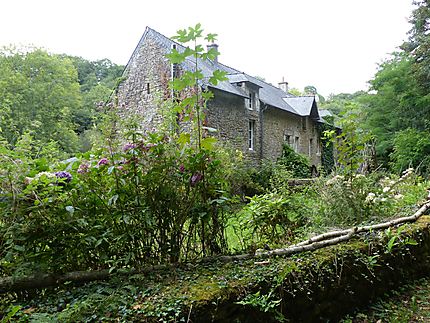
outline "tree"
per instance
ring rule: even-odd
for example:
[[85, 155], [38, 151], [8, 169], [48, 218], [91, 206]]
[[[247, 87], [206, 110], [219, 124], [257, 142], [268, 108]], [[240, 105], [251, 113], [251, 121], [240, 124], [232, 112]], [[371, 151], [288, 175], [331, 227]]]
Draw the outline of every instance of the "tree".
[[73, 112], [81, 107], [81, 99], [76, 70], [70, 60], [56, 55], [51, 55], [40, 49], [34, 49], [24, 52], [13, 49], [2, 49], [0, 53], [0, 127], [3, 135], [10, 144], [14, 145], [20, 136], [28, 131], [34, 138], [43, 142], [57, 141], [62, 149], [67, 152], [77, 151], [78, 140], [72, 120]]
[[331, 112], [335, 115], [338, 116], [348, 112], [349, 109], [351, 108], [350, 103], [354, 103], [356, 105], [354, 106], [356, 109], [358, 104], [362, 109], [362, 98], [368, 94], [363, 91], [359, 91], [352, 94], [348, 93], [342, 93], [334, 95], [334, 94], [329, 95], [327, 99], [319, 104], [320, 108], [329, 110]]
[[73, 111], [73, 121], [77, 126], [77, 133], [81, 134], [90, 128], [92, 124], [96, 123], [99, 117], [99, 113], [96, 108], [100, 103], [104, 103], [108, 100], [120, 77], [123, 71], [124, 67], [116, 64], [107, 59], [105, 59], [94, 61], [90, 61], [80, 57], [62, 55], [72, 61], [78, 73], [78, 79], [82, 96], [82, 106], [78, 109]]
[[321, 95], [318, 92], [315, 86], [309, 85], [307, 86], [305, 86], [304, 91], [305, 95], [311, 95], [315, 96], [318, 100], [318, 102], [322, 102], [321, 103], [325, 101], [325, 98]]
[[395, 133], [410, 128], [414, 128], [418, 130], [425, 130], [428, 126], [428, 120], [430, 120], [430, 95], [423, 96], [418, 82], [413, 71], [413, 61], [406, 53], [394, 53], [392, 57], [381, 64], [373, 80], [370, 81], [372, 93], [362, 99], [365, 105], [366, 118], [363, 127], [370, 129], [377, 139], [377, 144], [376, 148], [379, 159], [388, 165], [389, 157], [393, 150], [393, 142]]
[[392, 169], [400, 174], [405, 168], [413, 167], [417, 169], [422, 173], [428, 174], [430, 167], [430, 133], [427, 131], [421, 131], [409, 128], [408, 129], [397, 132], [393, 140], [393, 151], [390, 156]]
[[409, 40], [402, 45], [402, 49], [412, 57], [414, 62], [413, 67], [413, 71], [423, 89], [428, 91], [430, 88], [430, 54], [429, 56], [430, 48], [430, 0], [415, 0], [414, 4], [418, 6], [413, 12], [410, 21], [412, 27], [409, 33]]

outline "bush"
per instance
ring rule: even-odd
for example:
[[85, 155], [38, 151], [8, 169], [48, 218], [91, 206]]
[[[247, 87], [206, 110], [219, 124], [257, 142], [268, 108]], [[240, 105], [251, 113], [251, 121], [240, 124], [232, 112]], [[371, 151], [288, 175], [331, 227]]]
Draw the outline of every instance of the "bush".
[[390, 155], [391, 162], [390, 165], [394, 172], [399, 173], [410, 167], [415, 167], [421, 174], [428, 174], [430, 170], [430, 134], [426, 131], [418, 131], [418, 130], [410, 128], [396, 133], [393, 142], [393, 151]]
[[307, 214], [315, 227], [351, 226], [360, 224], [364, 222], [367, 223], [395, 216], [399, 216], [409, 214], [415, 205], [424, 199], [426, 194], [425, 184], [414, 174], [412, 170], [408, 170], [400, 177], [392, 175], [388, 176], [383, 173], [373, 173], [366, 176], [359, 174], [354, 176], [350, 179], [346, 177], [338, 175], [332, 177], [328, 179], [321, 179], [314, 185], [315, 193], [315, 198], [314, 211]]
[[[21, 185], [1, 184], [7, 197], [2, 206], [7, 210], [0, 223], [0, 254], [1, 267], [4, 274], [18, 274], [39, 271], [61, 272], [75, 270], [127, 267], [138, 267], [149, 264], [173, 262], [219, 253], [227, 249], [224, 234], [226, 222], [224, 210], [229, 198], [229, 180], [234, 172], [230, 169], [229, 154], [217, 145], [217, 140], [202, 131], [204, 101], [211, 97], [210, 93], [200, 91], [197, 85], [203, 76], [199, 70], [186, 72], [183, 79], [175, 79], [171, 86], [173, 91], [182, 95], [184, 101], [170, 100], [163, 103], [166, 111], [165, 122], [155, 131], [143, 131], [138, 126], [138, 120], [121, 120], [114, 109], [106, 111], [105, 122], [100, 127], [104, 140], [92, 151], [75, 157], [63, 163], [45, 165], [43, 169], [34, 167], [40, 160], [15, 162], [14, 151], [6, 151], [12, 161], [5, 167], [1, 165], [0, 175], [7, 179], [13, 178], [16, 172], [20, 174]], [[214, 53], [202, 53], [198, 47], [182, 53], [173, 50], [170, 58], [176, 62], [184, 61], [189, 57], [214, 58]], [[184, 41], [194, 40], [202, 34], [199, 25], [190, 29]], [[185, 129], [180, 129], [176, 119], [179, 112], [187, 122]], [[222, 79], [223, 72], [211, 76], [211, 81], [216, 82]], [[190, 80], [196, 83], [191, 90]]]
[[278, 165], [282, 165], [286, 169], [291, 172], [294, 178], [309, 178], [311, 175], [310, 168], [310, 164], [308, 158], [295, 152], [292, 147], [286, 144], [283, 145], [283, 150], [281, 158], [277, 162]]

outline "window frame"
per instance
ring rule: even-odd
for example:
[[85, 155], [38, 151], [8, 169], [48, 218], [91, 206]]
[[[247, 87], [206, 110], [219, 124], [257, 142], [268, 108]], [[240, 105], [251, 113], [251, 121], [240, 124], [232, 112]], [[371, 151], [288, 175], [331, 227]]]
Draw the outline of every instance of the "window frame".
[[249, 119], [248, 122], [248, 150], [250, 151], [254, 151], [255, 147], [255, 120]]

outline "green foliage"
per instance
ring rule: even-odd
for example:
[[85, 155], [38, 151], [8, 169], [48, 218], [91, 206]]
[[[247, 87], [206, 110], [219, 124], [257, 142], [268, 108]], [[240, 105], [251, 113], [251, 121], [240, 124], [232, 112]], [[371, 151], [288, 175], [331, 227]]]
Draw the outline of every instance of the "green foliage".
[[[98, 148], [63, 162], [42, 162], [39, 158], [22, 160], [18, 167], [15, 162], [20, 145], [13, 151], [5, 151], [5, 157], [9, 161], [4, 167], [6, 198], [3, 205], [6, 211], [0, 225], [1, 245], [3, 252], [1, 259], [3, 274], [24, 274], [37, 271], [62, 272], [73, 270], [108, 268], [137, 267], [152, 263], [174, 262], [219, 253], [227, 249], [224, 234], [226, 224], [225, 211], [229, 198], [229, 177], [234, 175], [226, 168], [231, 165], [230, 156], [219, 148], [216, 140], [203, 132], [201, 122], [207, 94], [199, 92], [200, 70], [183, 73], [183, 78], [175, 79], [172, 85], [174, 91], [183, 91], [186, 95], [183, 101], [175, 100], [165, 103], [169, 116], [159, 130], [142, 132], [139, 127], [139, 120], [121, 120], [115, 110], [107, 112], [99, 128], [104, 137]], [[180, 109], [193, 127], [180, 131], [175, 116]], [[197, 48], [186, 50], [189, 54], [203, 59], [204, 52]], [[31, 137], [23, 148], [23, 154], [31, 156]], [[212, 78], [218, 80], [223, 76], [215, 73]], [[200, 30], [196, 28], [191, 33], [201, 34]]]
[[337, 175], [327, 180], [323, 179], [315, 183], [314, 190], [314, 203], [313, 208], [309, 209], [309, 212], [303, 214], [309, 219], [311, 227], [314, 229], [318, 227], [339, 227], [356, 225], [364, 222], [366, 223], [393, 216], [394, 214], [399, 216], [408, 214], [412, 211], [411, 209], [418, 201], [422, 201], [426, 195], [426, 183], [414, 174], [412, 170], [408, 170], [400, 177], [392, 175], [389, 177], [382, 173], [375, 173], [365, 176], [360, 174], [354, 175], [350, 178], [345, 176]]
[[[113, 63], [109, 60], [105, 59], [94, 61], [90, 61], [80, 57], [68, 56], [63, 56], [71, 60], [77, 71], [78, 75], [78, 80], [82, 97], [82, 104], [80, 108], [73, 111], [73, 122], [78, 125], [76, 132], [81, 135], [85, 131], [91, 128], [92, 124], [97, 124], [101, 118], [97, 107], [104, 105], [109, 99], [112, 94], [123, 71], [124, 67]], [[84, 151], [89, 150], [84, 148]]]
[[4, 314], [6, 315], [3, 317], [1, 317], [1, 323], [6, 323], [10, 322], [13, 316], [18, 313], [18, 312], [21, 308], [21, 306], [15, 305], [17, 306], [13, 306], [9, 307], [8, 312]]
[[416, 78], [411, 71], [413, 67], [413, 62], [406, 54], [395, 54], [391, 59], [381, 64], [380, 68], [371, 82], [372, 90], [377, 92], [368, 96], [364, 101], [367, 106], [366, 110], [365, 127], [371, 130], [377, 139], [376, 144], [376, 149], [379, 160], [387, 165], [389, 160], [389, 156], [393, 149], [393, 140], [396, 133], [411, 128], [421, 131], [425, 130], [428, 126], [427, 121], [429, 118], [430, 96], [422, 94]]
[[398, 247], [396, 248], [406, 245], [415, 245], [419, 244], [413, 239], [409, 237], [402, 235], [406, 228], [406, 225], [402, 225], [395, 230], [393, 230], [390, 228], [386, 229], [385, 232], [386, 239], [388, 240], [385, 252], [389, 253], [393, 252], [393, 248]]
[[405, 285], [399, 286], [384, 295], [370, 304], [370, 306], [358, 313], [346, 317], [340, 322], [361, 322], [365, 321], [372, 322], [382, 321], [395, 323], [400, 322], [424, 322], [430, 320], [429, 302], [430, 296], [430, 279], [425, 277], [414, 281], [409, 282]]
[[363, 163], [371, 157], [367, 155], [366, 147], [370, 144], [372, 137], [371, 135], [360, 128], [357, 121], [358, 117], [354, 112], [350, 112], [348, 115], [343, 117], [340, 122], [341, 130], [338, 134], [336, 130], [326, 131], [325, 136], [332, 139], [337, 155], [337, 162], [341, 168], [338, 170], [350, 179], [358, 172]]
[[291, 146], [284, 144], [283, 147], [282, 155], [276, 164], [283, 166], [287, 170], [292, 173], [292, 177], [297, 178], [306, 178], [310, 177], [310, 164], [308, 158], [302, 155], [295, 152]]
[[428, 22], [430, 18], [430, 4], [428, 0], [417, 0], [413, 3], [418, 6], [413, 11], [410, 20], [412, 27], [409, 33], [409, 40], [402, 45], [402, 49], [409, 54], [410, 54], [414, 61], [412, 72], [416, 77], [419, 82], [422, 89], [428, 96], [428, 91], [430, 88], [430, 59], [428, 54], [430, 50], [430, 27]]
[[74, 131], [75, 127], [72, 122], [72, 115], [74, 110], [80, 107], [81, 101], [76, 71], [70, 61], [54, 55], [50, 55], [44, 51], [37, 49], [30, 52], [24, 53], [13, 50], [4, 50], [0, 52], [0, 128], [4, 137], [10, 144], [14, 145], [20, 136], [26, 132], [32, 133], [36, 140], [41, 140], [45, 142], [56, 141], [65, 152], [77, 151], [77, 137]]
[[[241, 243], [244, 248], [249, 248], [255, 245], [261, 247], [266, 244], [277, 243], [290, 240], [293, 236], [294, 229], [298, 227], [303, 219], [300, 213], [301, 209], [297, 197], [290, 197], [282, 195], [278, 193], [265, 193], [267, 194], [257, 195], [251, 198], [249, 203], [242, 209], [238, 215], [239, 221], [239, 227], [236, 232], [240, 230], [241, 236]], [[247, 231], [250, 237], [246, 237]]]
[[121, 66], [116, 65], [107, 60], [92, 62], [80, 58], [49, 54], [45, 50], [31, 48], [26, 50], [6, 49], [0, 50], [0, 132], [10, 145], [14, 145], [20, 136], [28, 131], [36, 140], [46, 143], [53, 141], [57, 142], [60, 149], [70, 154], [79, 150], [80, 146], [78, 135], [88, 129], [97, 122], [100, 114], [96, 109], [97, 104], [106, 102], [122, 70]]
[[430, 134], [426, 131], [421, 131], [409, 128], [408, 129], [397, 132], [394, 137], [393, 142], [393, 151], [390, 155], [391, 163], [391, 167], [395, 172], [400, 173], [409, 167], [413, 167], [423, 174], [428, 174], [430, 170]]
[[[322, 109], [326, 109], [333, 113], [336, 116], [341, 116], [347, 114], [351, 110], [357, 110], [357, 105], [362, 106], [361, 99], [367, 94], [363, 91], [359, 91], [352, 94], [346, 93], [342, 93], [334, 95], [330, 95], [324, 102], [319, 102], [319, 107]], [[364, 108], [364, 107], [360, 107], [360, 110]]]
[[286, 320], [279, 311], [280, 304], [283, 299], [276, 299], [272, 291], [265, 295], [260, 293], [260, 291], [253, 294], [249, 294], [242, 300], [236, 303], [237, 304], [245, 306], [250, 306], [256, 308], [261, 311], [265, 313], [273, 313], [278, 322], [282, 322]]

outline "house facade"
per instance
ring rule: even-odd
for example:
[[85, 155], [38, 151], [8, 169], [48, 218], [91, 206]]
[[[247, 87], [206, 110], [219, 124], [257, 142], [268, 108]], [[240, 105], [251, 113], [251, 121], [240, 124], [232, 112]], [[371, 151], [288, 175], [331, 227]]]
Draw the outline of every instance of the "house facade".
[[[227, 142], [234, 148], [240, 150], [249, 161], [258, 164], [265, 159], [274, 161], [281, 156], [283, 144], [289, 144], [297, 152], [309, 157], [311, 164], [317, 166], [321, 164], [321, 147], [319, 125], [324, 122], [320, 116], [316, 101], [313, 96], [296, 97], [288, 92], [288, 83], [283, 82], [277, 87], [214, 60], [215, 61], [198, 61], [198, 67], [205, 77], [211, 76], [214, 70], [226, 71], [228, 80], [220, 82], [216, 85], [207, 85], [215, 96], [207, 103], [206, 122], [209, 127], [218, 129], [214, 135]], [[174, 77], [178, 69], [192, 69], [196, 62], [186, 61], [178, 67], [171, 64], [165, 56], [174, 48], [182, 51], [184, 47], [152, 29], [147, 27], [124, 71], [124, 79], [117, 89], [118, 106], [122, 114], [138, 114], [143, 117], [143, 127], [150, 129], [156, 127], [161, 120], [160, 110], [160, 100], [171, 98], [168, 82]]]

